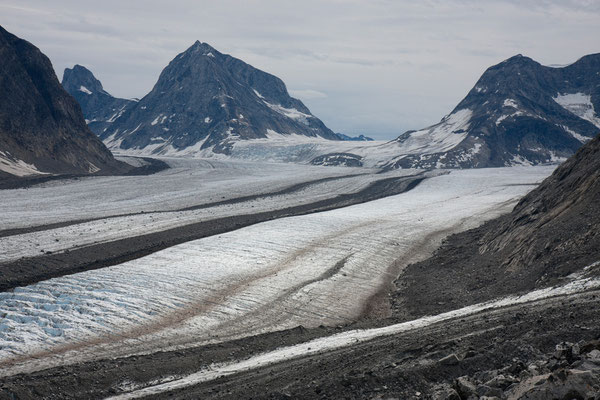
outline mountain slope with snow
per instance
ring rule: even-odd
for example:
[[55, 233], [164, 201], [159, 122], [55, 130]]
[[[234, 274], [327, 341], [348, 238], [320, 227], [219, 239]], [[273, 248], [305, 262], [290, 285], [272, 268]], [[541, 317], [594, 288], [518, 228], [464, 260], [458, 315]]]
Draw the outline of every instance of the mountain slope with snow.
[[107, 130], [113, 122], [129, 108], [137, 102], [134, 100], [123, 99], [114, 97], [105, 91], [100, 81], [86, 68], [80, 65], [76, 65], [72, 68], [66, 68], [63, 75], [62, 86], [77, 100], [81, 107], [87, 123], [91, 130], [98, 135]]
[[[464, 99], [438, 124], [419, 131], [410, 131], [402, 135], [389, 145], [397, 147], [398, 155], [388, 162], [387, 167], [396, 168], [420, 167], [425, 168], [441, 167], [449, 168], [492, 167], [522, 164], [529, 165], [563, 160], [572, 155], [581, 146], [600, 132], [600, 53], [583, 57], [573, 64], [560, 68], [545, 67], [529, 58], [518, 55], [488, 69]], [[407, 152], [407, 145], [409, 150], [420, 149], [416, 152]]]
[[[114, 109], [96, 111], [88, 110], [87, 118], [94, 117], [94, 112], [104, 115], [106, 124], [99, 133], [101, 138], [110, 148], [138, 154], [179, 155], [205, 153], [209, 155], [213, 153], [229, 154], [234, 143], [249, 139], [266, 138], [270, 135], [287, 136], [291, 135], [336, 140], [341, 140], [309, 111], [302, 102], [289, 96], [284, 83], [278, 78], [255, 68], [238, 59], [219, 52], [208, 44], [197, 42], [174, 58], [162, 72], [153, 90], [137, 103], [127, 105], [121, 114]], [[81, 92], [78, 97], [87, 97], [76, 84], [73, 90]]]
[[65, 174], [110, 173], [126, 171], [131, 167], [114, 159], [110, 152], [87, 127], [77, 102], [62, 88], [55, 74], [50, 61], [40, 50], [30, 43], [15, 36], [0, 27], [0, 57], [2, 61], [0, 71], [0, 178], [13, 179], [34, 175]]

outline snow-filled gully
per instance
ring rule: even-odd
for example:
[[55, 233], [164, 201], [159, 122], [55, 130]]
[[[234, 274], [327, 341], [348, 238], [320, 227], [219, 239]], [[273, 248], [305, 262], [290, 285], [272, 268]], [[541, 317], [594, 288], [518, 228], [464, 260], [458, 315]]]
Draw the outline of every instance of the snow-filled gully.
[[261, 368], [266, 366], [296, 358], [318, 354], [350, 346], [377, 338], [420, 329], [438, 323], [475, 314], [484, 311], [562, 296], [600, 289], [600, 278], [584, 278], [573, 280], [566, 285], [538, 290], [519, 296], [509, 296], [498, 300], [481, 303], [469, 306], [437, 315], [424, 317], [414, 320], [380, 328], [347, 331], [295, 345], [279, 348], [271, 351], [256, 355], [244, 360], [229, 363], [215, 364], [195, 373], [168, 381], [109, 398], [113, 400], [122, 400], [139, 398], [162, 393], [187, 387], [206, 382], [238, 373]]
[[417, 254], [416, 249], [425, 245], [430, 252], [445, 234], [471, 227], [509, 210], [511, 204], [551, 172], [551, 167], [454, 171], [450, 174], [428, 179], [409, 192], [366, 203], [325, 212], [265, 222], [227, 233], [181, 244], [123, 264], [48, 280], [0, 294], [0, 375], [8, 375], [105, 357], [115, 357], [188, 347], [297, 326], [335, 325], [351, 321], [360, 316], [367, 301], [395, 277], [387, 275], [394, 260], [412, 261], [427, 254]]

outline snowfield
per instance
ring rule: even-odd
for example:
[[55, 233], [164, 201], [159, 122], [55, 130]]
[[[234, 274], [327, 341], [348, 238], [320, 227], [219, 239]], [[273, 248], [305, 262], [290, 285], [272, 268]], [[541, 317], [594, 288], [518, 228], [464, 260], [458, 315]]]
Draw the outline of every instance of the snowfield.
[[591, 95], [582, 93], [574, 93], [570, 94], [559, 94], [553, 100], [564, 108], [577, 116], [590, 122], [600, 129], [600, 119], [591, 101]]
[[[352, 321], [362, 314], [369, 299], [393, 280], [402, 266], [427, 256], [447, 234], [475, 226], [508, 210], [519, 198], [552, 172], [554, 167], [515, 167], [494, 169], [458, 170], [428, 179], [409, 192], [366, 203], [324, 212], [269, 221], [227, 233], [181, 244], [123, 264], [49, 280], [0, 294], [0, 306], [5, 316], [0, 322], [0, 374], [5, 375], [101, 357], [117, 356], [193, 346], [303, 325], [309, 327], [322, 324], [335, 325]], [[45, 188], [51, 193], [63, 186], [51, 185]], [[178, 200], [184, 203], [189, 193]]]
[[[310, 164], [315, 158], [333, 153], [350, 153], [360, 157], [364, 166], [368, 168], [379, 168], [384, 167], [409, 155], [419, 154], [426, 155], [449, 151], [462, 142], [467, 136], [472, 114], [471, 109], [460, 109], [443, 118], [439, 123], [418, 131], [410, 131], [391, 141], [340, 141], [295, 134], [285, 134], [268, 129], [265, 138], [248, 140], [242, 140], [233, 134], [230, 127], [226, 132], [228, 137], [227, 142], [231, 147], [230, 154], [226, 155], [213, 152], [213, 147], [202, 148], [207, 138], [183, 149], [177, 149], [168, 141], [158, 139], [143, 148], [120, 149], [121, 139], [116, 138], [118, 131], [103, 141], [115, 154], [134, 156], [191, 157], [225, 161], [230, 160], [242, 160], [254, 162], [266, 162]], [[308, 124], [313, 115], [305, 114], [293, 108], [289, 109], [267, 102], [255, 89], [255, 93], [269, 107], [277, 112], [301, 123]], [[159, 114], [150, 124], [154, 125], [161, 122]], [[210, 121], [209, 117], [204, 121]]]
[[8, 153], [0, 151], [0, 171], [16, 176], [21, 177], [31, 175], [42, 175], [47, 173], [39, 171], [34, 165], [26, 163], [22, 160], [17, 159], [13, 157]]

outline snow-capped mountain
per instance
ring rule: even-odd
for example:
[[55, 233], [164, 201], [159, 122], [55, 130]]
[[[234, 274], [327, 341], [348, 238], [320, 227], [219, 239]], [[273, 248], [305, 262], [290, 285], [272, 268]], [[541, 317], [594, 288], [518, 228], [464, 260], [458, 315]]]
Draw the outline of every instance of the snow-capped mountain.
[[[339, 140], [337, 136], [312, 114], [302, 102], [289, 96], [285, 85], [279, 78], [259, 70], [238, 59], [219, 52], [207, 44], [197, 41], [184, 52], [176, 56], [162, 72], [152, 91], [136, 103], [127, 105], [115, 115], [115, 110], [87, 110], [86, 118], [92, 120], [99, 115], [110, 116], [99, 135], [110, 148], [145, 154], [191, 154], [203, 151], [228, 154], [234, 143], [240, 140], [294, 135]], [[84, 87], [94, 94], [94, 90], [78, 83], [71, 89], [82, 92], [81, 97], [87, 94], [80, 86]]]
[[110, 152], [96, 136], [88, 128], [78, 104], [60, 85], [50, 61], [40, 50], [30, 43], [15, 36], [0, 27], [0, 123], [0, 178], [9, 178], [45, 174], [80, 174], [125, 171], [131, 167], [115, 160]]
[[398, 155], [385, 165], [390, 168], [431, 167], [452, 168], [491, 167], [521, 164], [538, 164], [565, 159], [573, 154], [581, 145], [600, 133], [600, 53], [586, 56], [569, 66], [558, 68], [544, 66], [527, 57], [518, 55], [488, 69], [468, 94], [448, 116], [444, 117], [440, 123], [418, 131], [409, 131], [397, 138], [391, 145], [398, 147]]
[[76, 65], [72, 68], [66, 68], [63, 75], [62, 86], [79, 102], [89, 127], [95, 134], [100, 135], [119, 116], [123, 114], [125, 110], [134, 105], [136, 101], [114, 97], [104, 90], [100, 81], [94, 77], [91, 71], [80, 65]]

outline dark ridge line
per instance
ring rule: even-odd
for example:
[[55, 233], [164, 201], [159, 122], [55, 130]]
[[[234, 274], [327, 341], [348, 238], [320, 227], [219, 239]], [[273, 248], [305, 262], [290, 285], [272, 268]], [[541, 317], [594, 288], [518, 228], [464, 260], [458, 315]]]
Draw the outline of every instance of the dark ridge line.
[[24, 258], [0, 265], [0, 291], [6, 291], [17, 287], [31, 284], [48, 279], [90, 270], [103, 268], [133, 260], [182, 243], [228, 232], [259, 223], [286, 217], [305, 215], [363, 203], [407, 192], [418, 186], [425, 178], [422, 173], [416, 176], [388, 178], [374, 182], [364, 189], [354, 194], [346, 194], [308, 204], [290, 207], [272, 211], [219, 218], [214, 220], [204, 221], [165, 230], [106, 243], [102, 243], [57, 253]]

